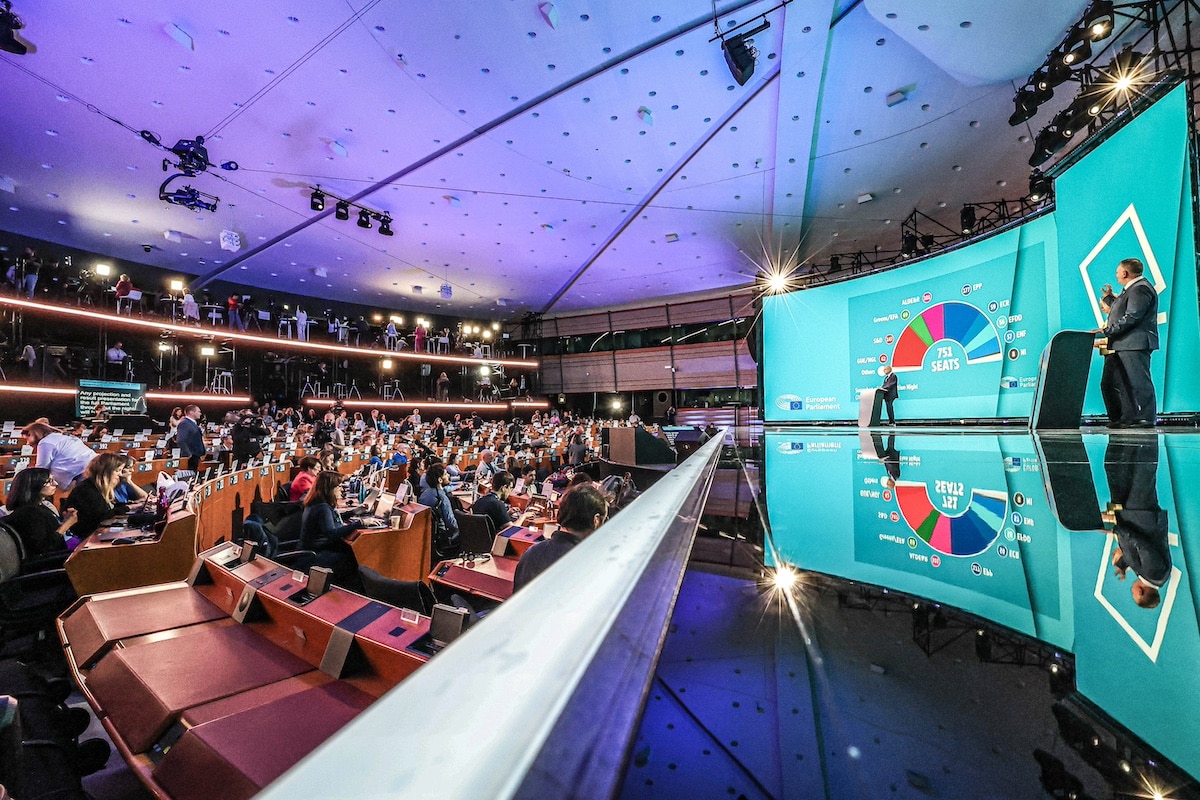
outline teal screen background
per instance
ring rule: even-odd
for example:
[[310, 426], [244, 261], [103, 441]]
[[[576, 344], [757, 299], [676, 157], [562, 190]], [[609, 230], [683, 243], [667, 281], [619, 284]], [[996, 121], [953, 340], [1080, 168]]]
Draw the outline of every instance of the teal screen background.
[[[832, 285], [763, 298], [763, 415], [768, 423], [856, 419], [859, 392], [881, 385], [883, 364], [893, 364], [899, 378], [898, 417], [920, 419], [1022, 417], [1030, 414], [1040, 357], [1052, 334], [1062, 329], [1096, 329], [1102, 320], [1097, 301], [1104, 283], [1115, 285], [1115, 266], [1123, 257], [1140, 257], [1160, 295], [1160, 349], [1151, 359], [1160, 413], [1200, 410], [1200, 382], [1193, 377], [1200, 354], [1186, 87], [1178, 86], [1100, 144], [1056, 179], [1056, 210], [1016, 228], [908, 266]], [[1084, 413], [1101, 414], [1098, 355], [1093, 364]]]
[[[1036, 438], [1027, 434], [949, 436], [780, 430], [766, 432], [762, 438], [769, 526], [768, 564], [784, 563], [952, 606], [1075, 654], [1076, 688], [1090, 701], [1193, 776], [1200, 776], [1200, 716], [1191, 712], [1191, 699], [1200, 693], [1200, 588], [1189, 573], [1200, 557], [1200, 494], [1192, 488], [1200, 474], [1200, 450], [1194, 437], [1142, 437], [1141, 441], [1159, 451], [1156, 474], [1157, 501], [1166, 513], [1173, 572], [1157, 609], [1138, 608], [1130, 595], [1131, 580], [1118, 581], [1110, 564], [1117, 540], [1100, 516], [1112, 498], [1104, 460], [1111, 435], [1078, 435], [1095, 493], [1095, 529], [1065, 530], [1051, 506], [1049, 475]], [[978, 518], [977, 531], [995, 530], [959, 555], [925, 540], [919, 532], [929, 517]], [[890, 490], [881, 451], [899, 461], [899, 478]], [[989, 497], [1003, 506], [1003, 514], [977, 510], [979, 497]], [[1058, 502], [1078, 503], [1082, 497], [1069, 491]], [[911, 495], [927, 495], [931, 506], [911, 502]]]

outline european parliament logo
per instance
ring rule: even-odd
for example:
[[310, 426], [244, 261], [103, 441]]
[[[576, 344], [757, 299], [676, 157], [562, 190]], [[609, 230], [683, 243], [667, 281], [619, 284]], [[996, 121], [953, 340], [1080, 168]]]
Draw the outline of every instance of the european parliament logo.
[[1015, 389], [1020, 387], [1018, 378], [1010, 376], [1002, 376], [1000, 383], [1001, 388]]
[[785, 394], [777, 397], [775, 404], [779, 409], [787, 411], [804, 411], [804, 400], [798, 396], [790, 394]]
[[782, 454], [792, 454], [805, 451], [805, 443], [800, 441], [791, 441], [789, 442], [783, 442], [778, 445], [777, 451]]

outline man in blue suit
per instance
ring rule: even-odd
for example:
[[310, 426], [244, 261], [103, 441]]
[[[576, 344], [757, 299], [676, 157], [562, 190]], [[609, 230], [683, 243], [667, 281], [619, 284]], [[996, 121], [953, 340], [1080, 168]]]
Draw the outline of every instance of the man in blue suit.
[[1111, 408], [1109, 427], [1153, 427], [1156, 420], [1156, 396], [1150, 370], [1151, 352], [1159, 348], [1158, 325], [1158, 292], [1143, 275], [1143, 264], [1139, 259], [1130, 258], [1120, 261], [1116, 269], [1117, 282], [1123, 287], [1120, 295], [1114, 297], [1106, 284], [1102, 301], [1109, 309], [1108, 322], [1094, 332], [1107, 337], [1110, 354], [1105, 358], [1101, 380], [1102, 393], [1115, 399], [1119, 408], [1119, 419], [1114, 419]]

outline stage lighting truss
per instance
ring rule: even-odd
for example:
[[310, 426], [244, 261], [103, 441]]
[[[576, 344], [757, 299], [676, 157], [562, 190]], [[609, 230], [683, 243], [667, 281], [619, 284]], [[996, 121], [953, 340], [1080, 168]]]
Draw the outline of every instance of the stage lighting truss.
[[357, 209], [357, 226], [366, 229], [372, 229], [373, 221], [379, 223], [378, 234], [385, 236], [393, 236], [394, 232], [392, 228], [393, 220], [389, 213], [372, 209], [333, 194], [317, 185], [309, 187], [310, 193], [310, 209], [315, 212], [324, 212], [327, 200], [332, 199], [335, 203], [334, 213], [335, 219], [343, 221], [350, 219], [352, 209]]
[[1036, 200], [1028, 197], [1012, 200], [981, 201], [964, 204], [960, 211], [958, 230], [917, 210], [913, 211], [901, 224], [901, 244], [900, 259], [905, 259], [926, 256], [970, 238], [1012, 224], [1020, 222], [1036, 211], [1047, 197], [1043, 196]]
[[1039, 167], [1073, 141], [1084, 138], [1118, 115], [1128, 110], [1160, 78], [1153, 68], [1155, 60], [1127, 46], [1102, 69], [1089, 65], [1079, 71], [1079, 78], [1082, 88], [1070, 105], [1058, 112], [1048, 125], [1037, 134], [1029, 161], [1030, 167]]
[[[1095, 47], [1114, 35], [1118, 18], [1127, 22], [1114, 41], [1133, 31], [1140, 31], [1134, 46], [1143, 45], [1145, 49], [1155, 48], [1154, 42], [1169, 42], [1172, 49], [1155, 50], [1160, 69], [1182, 69], [1192, 77], [1188, 55], [1196, 50], [1188, 42], [1186, 31], [1190, 29], [1192, 3], [1173, 0], [1137, 0], [1133, 2], [1115, 3], [1111, 0], [1094, 0], [1076, 24], [1072, 26], [1062, 41], [1049, 55], [1041, 67], [1033, 73], [1014, 95], [1014, 111], [1009, 120], [1010, 125], [1017, 126], [1031, 119], [1037, 112], [1038, 107], [1053, 97], [1055, 87], [1071, 79], [1086, 86], [1090, 76], [1083, 66], [1106, 47]], [[1182, 8], [1182, 26], [1171, 18], [1178, 8]]]

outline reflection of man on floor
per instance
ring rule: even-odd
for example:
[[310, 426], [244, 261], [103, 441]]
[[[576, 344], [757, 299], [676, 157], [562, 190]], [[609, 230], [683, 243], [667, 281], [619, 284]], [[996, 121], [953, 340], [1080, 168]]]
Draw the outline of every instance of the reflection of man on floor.
[[1172, 563], [1168, 539], [1167, 512], [1159, 506], [1157, 495], [1158, 438], [1112, 435], [1105, 453], [1105, 471], [1109, 486], [1111, 517], [1118, 546], [1114, 551], [1112, 561], [1117, 580], [1125, 581], [1128, 569], [1134, 571], [1135, 579], [1131, 586], [1131, 595], [1138, 606], [1149, 609], [1157, 607], [1160, 601], [1160, 591], [1171, 575]]
[[871, 440], [875, 455], [883, 463], [887, 476], [882, 483], [885, 488], [894, 489], [895, 485], [901, 474], [901, 454], [895, 447], [896, 434], [890, 434], [885, 445], [882, 435], [877, 433], [871, 433]]

